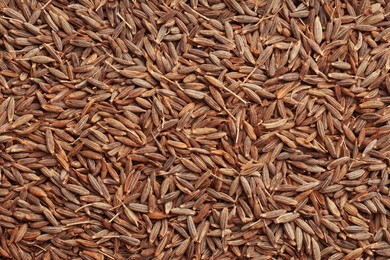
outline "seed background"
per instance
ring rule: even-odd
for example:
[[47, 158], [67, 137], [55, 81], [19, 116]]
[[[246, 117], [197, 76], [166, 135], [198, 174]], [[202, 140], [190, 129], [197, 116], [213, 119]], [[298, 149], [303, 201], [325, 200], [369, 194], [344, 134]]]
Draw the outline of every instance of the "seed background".
[[249, 1], [223, 0], [160, 1], [54, 0], [4, 0], [0, 5], [0, 256], [5, 259], [334, 259], [388, 259], [390, 255], [389, 211], [390, 89], [390, 5], [387, 1], [293, 0]]

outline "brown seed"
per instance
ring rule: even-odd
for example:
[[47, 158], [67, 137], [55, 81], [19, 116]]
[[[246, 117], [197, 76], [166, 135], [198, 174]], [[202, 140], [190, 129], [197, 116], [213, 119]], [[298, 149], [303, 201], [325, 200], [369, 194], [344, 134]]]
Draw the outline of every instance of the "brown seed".
[[299, 214], [297, 213], [286, 213], [281, 215], [275, 219], [275, 223], [279, 224], [280, 223], [287, 223], [292, 221], [299, 217]]

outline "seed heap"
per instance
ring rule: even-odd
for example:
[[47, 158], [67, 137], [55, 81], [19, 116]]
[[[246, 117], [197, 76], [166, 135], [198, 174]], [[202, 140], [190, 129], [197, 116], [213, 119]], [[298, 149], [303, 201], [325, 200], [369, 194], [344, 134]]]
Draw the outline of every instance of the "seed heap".
[[390, 152], [390, 4], [385, 0], [301, 0], [250, 0], [246, 1], [226, 0], [155, 1], [139, 0], [51, 0], [44, 2], [33, 0], [3, 0], [0, 10], [0, 257], [15, 259], [372, 259], [390, 259], [390, 207], [389, 186]]

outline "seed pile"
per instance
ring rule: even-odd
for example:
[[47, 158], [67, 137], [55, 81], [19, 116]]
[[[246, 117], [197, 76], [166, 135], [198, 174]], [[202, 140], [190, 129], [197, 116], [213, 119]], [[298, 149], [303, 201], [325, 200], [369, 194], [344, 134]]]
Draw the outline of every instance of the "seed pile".
[[280, 0], [192, 0], [188, 1], [106, 0], [48, 0], [3, 0], [0, 9], [0, 254], [2, 259], [344, 259], [390, 259], [390, 209], [389, 186], [390, 140], [390, 4], [383, 0], [308, 0], [304, 1]]

